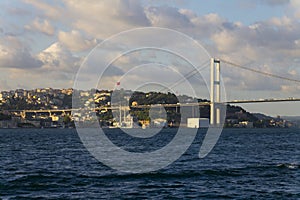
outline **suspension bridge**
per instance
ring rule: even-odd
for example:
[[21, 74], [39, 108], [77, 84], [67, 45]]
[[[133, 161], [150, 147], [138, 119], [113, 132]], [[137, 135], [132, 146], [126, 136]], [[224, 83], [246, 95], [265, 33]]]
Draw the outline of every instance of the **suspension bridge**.
[[[284, 80], [291, 82], [300, 83], [300, 80], [290, 78], [250, 68], [228, 61], [220, 59], [211, 58], [210, 63], [210, 100], [205, 102], [189, 103], [163, 104], [140, 105], [130, 106], [102, 106], [90, 109], [92, 112], [104, 110], [129, 110], [132, 108], [146, 108], [146, 109], [162, 107], [182, 107], [205, 106], [210, 106], [210, 122], [211, 126], [222, 126], [221, 120], [222, 108], [228, 104], [242, 104], [255, 103], [278, 102], [293, 102], [300, 101], [300, 98], [291, 97], [283, 98], [271, 98], [259, 99], [233, 100], [221, 102], [221, 82], [220, 77], [221, 62], [240, 69], [245, 70], [252, 72], [279, 79]], [[49, 114], [49, 116], [59, 114], [70, 114], [73, 112], [79, 111], [82, 109], [61, 109], [57, 110], [53, 109], [46, 110], [15, 110], [10, 112], [19, 112], [22, 117], [26, 117], [26, 114], [29, 113], [42, 114], [40, 113]], [[183, 81], [183, 79], [187, 79], [195, 75], [199, 69], [195, 69], [185, 75], [182, 79], [175, 82], [171, 87], [171, 89], [175, 87]]]

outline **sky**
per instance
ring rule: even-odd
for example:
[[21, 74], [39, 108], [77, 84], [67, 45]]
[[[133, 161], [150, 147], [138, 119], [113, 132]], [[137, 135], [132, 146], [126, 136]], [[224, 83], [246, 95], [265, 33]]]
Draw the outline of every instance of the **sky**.
[[[103, 70], [99, 60], [87, 61], [93, 49], [102, 42], [121, 32], [144, 27], [160, 27], [180, 32], [195, 40], [204, 50], [197, 52], [204, 60], [207, 52], [209, 56], [233, 62], [249, 68], [300, 80], [300, 0], [228, 0], [224, 1], [216, 0], [167, 0], [163, 1], [155, 0], [91, 0], [87, 1], [73, 0], [2, 0], [0, 4], [1, 8], [0, 29], [0, 90], [7, 90], [19, 88], [29, 89], [45, 87], [60, 88], [72, 88], [78, 77], [78, 70], [86, 63], [92, 63]], [[163, 79], [167, 85], [189, 72], [188, 66], [174, 57], [154, 52], [132, 53], [121, 57], [113, 63], [100, 84], [102, 88], [115, 87], [116, 82], [122, 80], [122, 87], [127, 80], [129, 88], [136, 84], [146, 80], [154, 83]], [[300, 98], [300, 83], [286, 81], [235, 68], [225, 63], [221, 63], [222, 78], [224, 85], [222, 98], [229, 100], [240, 99], [282, 98], [293, 97]], [[300, 103], [274, 103], [242, 106], [251, 112], [261, 112], [272, 116], [281, 115], [300, 115]], [[80, 79], [83, 85], [91, 80], [98, 80], [100, 75], [86, 70], [82, 70]], [[143, 37], [143, 40], [153, 41], [162, 43], [171, 39], [167, 37], [163, 38], [159, 33], [155, 35]], [[172, 46], [186, 52], [192, 50], [179, 39], [173, 41]], [[165, 65], [147, 65], [145, 59], [152, 58], [152, 62], [160, 61]], [[142, 41], [140, 37], [134, 37], [129, 40], [131, 45]], [[198, 97], [209, 98], [209, 92], [196, 92]], [[174, 89], [174, 93], [186, 92], [184, 85]], [[195, 90], [197, 81], [191, 79], [187, 81]], [[125, 68], [128, 72], [126, 81], [124, 74]], [[204, 86], [199, 86], [199, 90], [207, 90]], [[167, 57], [173, 59], [172, 63], [167, 61]], [[140, 90], [147, 86], [140, 84]], [[141, 68], [144, 63], [147, 68]], [[203, 73], [205, 81], [207, 75]]]

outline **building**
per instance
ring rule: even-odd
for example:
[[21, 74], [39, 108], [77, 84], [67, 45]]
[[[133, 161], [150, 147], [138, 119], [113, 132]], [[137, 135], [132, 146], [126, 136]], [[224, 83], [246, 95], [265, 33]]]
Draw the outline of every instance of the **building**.
[[167, 127], [167, 120], [166, 119], [158, 118], [151, 121], [151, 126], [156, 128], [160, 128]]
[[253, 128], [253, 122], [245, 121], [241, 121], [243, 122], [239, 122], [238, 126], [239, 124], [239, 127], [249, 128]]
[[187, 127], [190, 128], [208, 128], [209, 126], [209, 119], [207, 118], [188, 118], [187, 121]]

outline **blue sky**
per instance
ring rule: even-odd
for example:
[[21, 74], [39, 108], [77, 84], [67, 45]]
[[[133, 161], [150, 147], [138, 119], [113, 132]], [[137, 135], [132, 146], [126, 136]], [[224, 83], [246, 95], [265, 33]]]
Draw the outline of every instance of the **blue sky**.
[[[247, 67], [296, 79], [300, 79], [300, 0], [228, 0], [224, 1], [216, 0], [205, 1], [201, 0], [168, 0], [164, 1], [154, 0], [105, 0], [101, 1], [93, 0], [89, 1], [47, 0], [5, 0], [0, 2], [1, 9], [0, 32], [0, 90], [7, 90], [19, 88], [30, 88], [45, 87], [64, 88], [73, 86], [77, 72], [86, 57], [93, 48], [102, 41], [118, 33], [135, 28], [148, 27], [159, 27], [171, 29], [184, 33], [192, 38], [206, 49], [212, 57], [228, 60]], [[228, 99], [246, 99], [300, 97], [300, 86], [294, 83], [275, 79], [235, 69], [230, 66], [222, 65], [222, 74]], [[260, 111], [273, 115], [300, 115], [300, 110], [294, 109], [287, 109], [281, 104], [264, 105], [266, 106], [244, 105], [251, 111]], [[119, 73], [124, 66], [134, 66], [143, 61], [125, 56], [115, 63], [118, 74], [112, 74], [102, 87], [108, 87], [114, 85], [121, 77]], [[97, 78], [95, 74], [84, 74], [84, 80]], [[131, 88], [139, 77], [132, 74], [129, 78], [132, 82]], [[188, 45], [184, 47], [177, 41], [178, 48], [186, 48], [186, 52], [190, 51]], [[155, 83], [156, 73], [147, 72]], [[156, 39], [152, 36], [145, 38], [150, 41]], [[183, 66], [178, 68], [179, 72], [186, 70]], [[165, 81], [174, 81], [170, 75]], [[291, 107], [300, 107], [295, 104], [287, 104]]]
[[[248, 25], [261, 21], [269, 19], [273, 17], [280, 17], [284, 15], [286, 9], [286, 5], [275, 5], [271, 6], [266, 3], [256, 3], [255, 0], [250, 2], [248, 1], [231, 0], [219, 2], [221, 1], [208, 1], [206, 8], [199, 9], [198, 14], [203, 13], [206, 11], [210, 11], [221, 14], [219, 15], [231, 21], [240, 21], [245, 24]], [[197, 3], [198, 2], [194, 1], [189, 8], [196, 7]]]
[[[154, 1], [154, 5], [165, 6], [175, 6], [192, 10], [199, 15], [203, 15], [211, 13], [218, 13], [218, 15], [230, 21], [239, 21], [245, 24], [249, 25], [255, 23], [259, 21], [263, 21], [269, 19], [273, 17], [280, 17], [288, 13], [288, 1], [266, 1], [254, 0], [250, 1], [232, 0], [221, 1], [219, 0], [202, 1], [196, 0], [190, 0], [188, 1]], [[145, 1], [143, 5], [149, 5], [149, 1]]]

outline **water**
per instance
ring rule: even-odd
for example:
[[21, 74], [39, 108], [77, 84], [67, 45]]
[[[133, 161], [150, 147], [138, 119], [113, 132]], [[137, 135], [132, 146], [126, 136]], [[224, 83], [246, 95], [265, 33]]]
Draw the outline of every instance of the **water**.
[[[110, 198], [117, 199], [123, 198], [128, 199], [134, 198], [143, 199], [181, 199], [186, 198], [209, 199], [300, 199], [300, 130], [296, 129], [224, 129], [221, 137], [213, 151], [204, 159], [197, 158], [204, 131], [200, 130], [194, 142], [185, 154], [173, 164], [159, 171], [143, 174], [127, 174], [113, 170], [94, 159], [82, 144], [75, 130], [69, 129], [1, 129], [0, 134], [0, 195], [2, 199], [106, 199]], [[174, 137], [176, 129], [165, 129], [163, 134], [158, 138], [156, 143], [152, 141], [152, 145], [144, 146], [142, 142], [135, 140], [129, 145], [126, 141], [127, 148], [145, 150], [145, 148], [159, 148]], [[118, 129], [109, 129], [107, 133], [114, 142], [122, 145], [123, 137], [118, 135]]]

